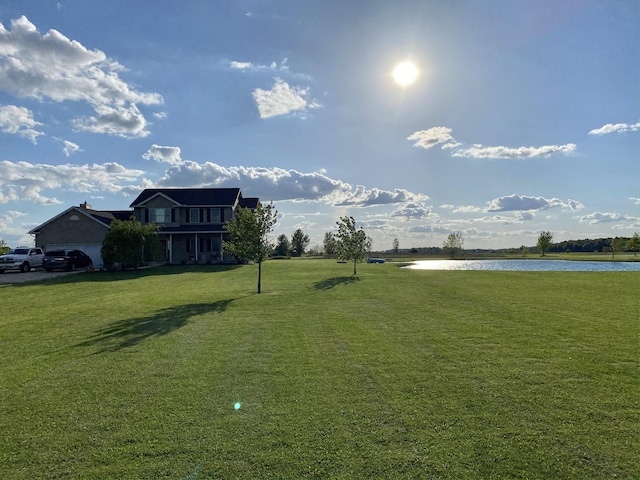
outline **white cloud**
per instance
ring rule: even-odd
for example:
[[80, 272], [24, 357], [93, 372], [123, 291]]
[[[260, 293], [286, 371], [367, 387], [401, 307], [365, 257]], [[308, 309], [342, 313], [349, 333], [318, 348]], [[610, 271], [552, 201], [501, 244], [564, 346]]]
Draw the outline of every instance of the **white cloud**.
[[392, 191], [383, 190], [376, 188], [367, 189], [365, 186], [357, 185], [355, 189], [343, 198], [335, 202], [334, 205], [339, 206], [357, 206], [362, 207], [367, 206], [399, 203], [412, 202], [429, 199], [426, 195], [415, 194], [403, 189], [396, 189]]
[[76, 129], [96, 133], [106, 133], [127, 138], [138, 137], [145, 137], [150, 133], [146, 128], [148, 123], [135, 104], [131, 103], [128, 107], [100, 105], [95, 108], [97, 115], [75, 120], [73, 123]]
[[617, 124], [607, 124], [599, 128], [589, 131], [589, 135], [602, 135], [616, 132], [620, 133], [632, 131], [636, 131], [640, 129], [640, 122], [634, 124], [619, 123]]
[[632, 217], [616, 213], [607, 213], [595, 212], [595, 213], [587, 215], [580, 217], [580, 223], [597, 224], [619, 222], [632, 222], [637, 220], [637, 218]]
[[633, 197], [629, 197], [629, 201], [630, 200], [636, 205], [640, 205], [640, 198]]
[[159, 162], [163, 162], [175, 165], [179, 165], [183, 163], [181, 156], [181, 150], [179, 147], [163, 146], [153, 144], [151, 148], [141, 156], [147, 160], [154, 160]]
[[23, 241], [16, 240], [24, 236], [26, 229], [15, 225], [15, 221], [20, 218], [27, 216], [27, 214], [19, 211], [10, 210], [0, 216], [0, 232], [2, 232], [2, 236], [0, 238], [8, 242], [15, 241], [14, 245], [19, 244], [27, 244]]
[[[313, 201], [320, 201], [328, 205], [360, 207], [400, 203], [419, 202], [428, 199], [426, 195], [414, 193], [401, 189], [391, 191], [361, 186], [354, 187], [347, 183], [327, 177], [325, 174], [316, 172], [306, 173], [278, 168], [250, 167], [239, 166], [225, 167], [211, 162], [199, 163], [182, 159], [180, 164], [176, 164], [165, 172], [165, 176], [158, 181], [159, 187], [235, 187], [242, 185], [243, 192], [249, 196], [258, 196], [266, 200]], [[148, 153], [150, 158], [162, 157], [161, 153]]]
[[288, 63], [288, 59], [284, 58], [281, 62], [272, 61], [269, 65], [261, 64], [255, 64], [251, 62], [241, 61], [229, 61], [228, 64], [229, 68], [233, 70], [238, 70], [250, 73], [269, 73], [270, 75], [277, 74], [288, 78], [292, 78], [302, 80], [311, 80], [311, 76], [301, 73], [295, 73], [290, 70]]
[[472, 206], [458, 206], [453, 209], [453, 213], [476, 213], [481, 211], [482, 210], [478, 207]]
[[67, 157], [76, 152], [81, 151], [80, 147], [76, 144], [73, 142], [67, 140], [63, 140], [63, 146], [64, 144], [63, 151], [64, 153]]
[[56, 198], [43, 195], [43, 191], [61, 189], [79, 192], [94, 192], [99, 191], [120, 192], [132, 182], [137, 182], [139, 177], [145, 172], [138, 170], [128, 169], [116, 163], [111, 163], [87, 165], [73, 165], [69, 164], [61, 165], [34, 164], [26, 162], [20, 162], [0, 161], [0, 204], [20, 200], [27, 200], [37, 204], [50, 205], [62, 203]]
[[410, 202], [402, 205], [400, 209], [396, 210], [391, 213], [391, 217], [403, 217], [407, 219], [418, 219], [426, 217], [430, 215], [431, 209], [422, 202]]
[[465, 148], [455, 151], [452, 156], [457, 157], [480, 158], [522, 159], [540, 157], [547, 157], [557, 153], [569, 153], [576, 150], [576, 145], [571, 143], [563, 145], [552, 145], [537, 147], [525, 147], [511, 148], [503, 146], [491, 146], [487, 147], [480, 145], [474, 145], [473, 147]]
[[569, 199], [568, 198], [567, 205], [571, 210], [576, 211], [580, 210], [584, 208], [584, 205], [580, 202], [575, 200]]
[[452, 229], [444, 226], [432, 225], [422, 225], [420, 226], [416, 226], [409, 229], [408, 231], [412, 233], [427, 233], [446, 234], [451, 233]]
[[294, 112], [306, 113], [308, 108], [317, 108], [321, 106], [318, 102], [314, 100], [309, 101], [304, 97], [308, 97], [308, 89], [297, 87], [292, 87], [281, 79], [275, 78], [275, 82], [271, 90], [265, 90], [258, 88], [251, 94], [255, 101], [261, 118], [269, 118]]
[[570, 200], [571, 204], [567, 205], [557, 198], [547, 199], [543, 197], [523, 196], [512, 194], [514, 195], [505, 196], [494, 199], [489, 202], [488, 212], [511, 211], [529, 211], [544, 210], [557, 207], [569, 206], [573, 209], [583, 205], [578, 202]]
[[67, 101], [87, 102], [95, 111], [97, 115], [82, 119], [76, 119], [74, 123], [79, 129], [128, 137], [140, 137], [149, 133], [144, 129], [147, 123], [136, 104], [157, 105], [163, 103], [160, 94], [139, 92], [119, 77], [119, 73], [125, 70], [123, 66], [108, 58], [101, 50], [89, 50], [78, 42], [69, 39], [56, 30], [50, 30], [42, 36], [26, 17], [11, 21], [11, 31], [0, 25], [0, 87], [17, 98], [48, 99], [58, 102]]
[[42, 124], [34, 120], [32, 112], [26, 108], [12, 105], [0, 106], [0, 131], [5, 133], [14, 134], [28, 139], [35, 144], [37, 137], [45, 134], [42, 132], [33, 128], [42, 125]]
[[229, 66], [233, 69], [244, 70], [253, 68], [253, 64], [250, 62], [245, 62], [231, 61]]
[[426, 149], [429, 149], [438, 144], [446, 144], [450, 142], [454, 142], [453, 138], [450, 134], [452, 130], [446, 127], [434, 127], [427, 130], [423, 130], [415, 132], [407, 138], [408, 140], [415, 141], [414, 146]]
[[423, 130], [415, 132], [406, 139], [415, 141], [414, 146], [426, 149], [428, 149], [440, 144], [442, 149], [453, 150], [452, 157], [485, 158], [520, 159], [542, 157], [548, 157], [557, 153], [569, 153], [576, 150], [576, 145], [571, 143], [563, 145], [550, 145], [538, 147], [524, 147], [512, 148], [504, 146], [485, 146], [478, 144], [469, 147], [463, 148], [461, 143], [455, 140], [451, 134], [452, 129], [445, 127], [434, 127], [427, 130]]

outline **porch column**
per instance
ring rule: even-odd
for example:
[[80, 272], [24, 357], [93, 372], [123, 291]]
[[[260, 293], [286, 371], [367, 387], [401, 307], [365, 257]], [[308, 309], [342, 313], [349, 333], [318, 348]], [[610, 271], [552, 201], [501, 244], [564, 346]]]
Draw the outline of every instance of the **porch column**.
[[169, 236], [168, 248], [169, 250], [169, 260], [168, 258], [169, 263], [173, 263], [173, 237], [171, 233]]

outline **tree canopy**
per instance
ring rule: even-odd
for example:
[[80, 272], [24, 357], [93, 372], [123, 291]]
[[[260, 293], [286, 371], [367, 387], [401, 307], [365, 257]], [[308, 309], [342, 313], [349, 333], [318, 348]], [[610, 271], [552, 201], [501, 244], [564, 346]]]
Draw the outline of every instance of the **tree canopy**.
[[336, 252], [336, 240], [334, 234], [331, 232], [325, 232], [324, 236], [323, 245], [324, 253], [327, 255], [334, 255]]
[[336, 244], [336, 253], [341, 260], [349, 261], [353, 261], [353, 274], [356, 275], [356, 263], [366, 258], [368, 250], [371, 248], [371, 241], [362, 228], [356, 229], [356, 222], [354, 218], [346, 216], [341, 218], [337, 223], [338, 227], [338, 232], [335, 236]]
[[279, 256], [286, 256], [290, 254], [291, 248], [291, 244], [289, 240], [287, 235], [281, 233], [277, 238], [276, 244], [274, 250], [274, 255]]
[[145, 262], [156, 258], [160, 250], [160, 244], [158, 236], [158, 226], [154, 224], [143, 225], [132, 216], [130, 220], [115, 220], [110, 224], [110, 228], [103, 241], [101, 253], [105, 266], [112, 267], [117, 263], [121, 264], [122, 268], [128, 266], [136, 268]]
[[309, 245], [310, 241], [310, 237], [306, 234], [300, 229], [297, 229], [292, 236], [291, 243], [291, 247], [292, 253], [299, 257], [303, 255], [307, 246]]
[[540, 233], [537, 242], [537, 247], [543, 257], [545, 256], [545, 252], [549, 249], [552, 243], [553, 237], [553, 233], [549, 231], [544, 231]]
[[626, 250], [634, 252], [634, 256], [636, 256], [638, 250], [640, 250], [640, 237], [638, 233], [639, 232], [635, 232], [633, 236], [627, 241], [626, 246], [625, 245]]
[[229, 233], [229, 241], [223, 241], [223, 248], [228, 252], [234, 255], [241, 261], [252, 261], [258, 263], [258, 293], [261, 293], [261, 272], [262, 262], [267, 258], [273, 246], [268, 240], [268, 236], [276, 222], [277, 212], [272, 204], [264, 206], [259, 202], [255, 210], [239, 207], [232, 218], [226, 222], [226, 227]]
[[447, 238], [443, 243], [443, 250], [449, 254], [450, 258], [455, 258], [457, 252], [461, 252], [463, 247], [464, 242], [464, 238], [462, 232], [457, 231], [449, 234]]
[[0, 239], [0, 255], [2, 255], [6, 253], [12, 249], [8, 246], [8, 245], [4, 239]]

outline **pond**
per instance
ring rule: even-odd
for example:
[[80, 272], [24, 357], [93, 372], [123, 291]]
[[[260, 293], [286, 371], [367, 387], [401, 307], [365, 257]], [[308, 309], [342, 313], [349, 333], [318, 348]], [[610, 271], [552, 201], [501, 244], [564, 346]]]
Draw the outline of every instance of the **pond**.
[[552, 260], [505, 260], [491, 259], [489, 260], [427, 260], [417, 261], [403, 268], [429, 270], [488, 270], [511, 271], [588, 271], [592, 272], [615, 271], [640, 271], [640, 262], [582, 261]]

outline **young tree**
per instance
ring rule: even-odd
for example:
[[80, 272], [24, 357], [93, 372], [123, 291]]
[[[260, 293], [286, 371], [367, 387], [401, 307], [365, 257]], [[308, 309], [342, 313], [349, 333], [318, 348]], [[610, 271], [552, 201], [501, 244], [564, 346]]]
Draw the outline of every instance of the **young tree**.
[[223, 248], [234, 255], [240, 260], [255, 261], [258, 265], [258, 282], [257, 289], [259, 295], [261, 291], [261, 274], [262, 262], [267, 258], [272, 245], [267, 238], [276, 222], [277, 213], [272, 204], [265, 206], [259, 203], [255, 210], [239, 207], [232, 219], [226, 222], [226, 227], [229, 233], [229, 241], [223, 241]]
[[126, 266], [132, 266], [135, 268], [147, 261], [157, 258], [161, 248], [158, 236], [158, 226], [154, 224], [143, 225], [133, 217], [129, 220], [114, 220], [110, 225], [110, 229], [105, 236], [101, 250], [101, 254], [106, 266], [112, 266], [116, 263], [121, 263], [123, 269]]
[[629, 239], [626, 245], [626, 250], [634, 252], [634, 256], [636, 256], [637, 251], [640, 250], [640, 237], [638, 233], [639, 232], [635, 232], [633, 236]]
[[371, 241], [362, 228], [356, 229], [356, 222], [354, 218], [345, 216], [340, 218], [340, 221], [336, 222], [338, 226], [338, 232], [335, 236], [336, 245], [336, 252], [340, 260], [353, 261], [353, 275], [356, 275], [356, 266], [357, 262], [366, 258], [367, 252], [371, 247]]
[[394, 238], [392, 245], [393, 251], [393, 252], [397, 254], [399, 250], [399, 242], [398, 238]]
[[625, 247], [626, 243], [624, 238], [619, 237], [615, 237], [611, 242], [612, 259], [613, 258], [615, 258], [615, 253], [618, 252], [622, 252]]
[[0, 239], [0, 255], [2, 255], [6, 253], [12, 249], [8, 246], [8, 245], [4, 239]]
[[278, 256], [286, 256], [290, 254], [291, 248], [291, 244], [286, 234], [280, 234], [277, 238], [274, 254]]
[[303, 255], [307, 246], [309, 245], [310, 241], [310, 237], [303, 233], [302, 229], [298, 229], [292, 234], [291, 244], [291, 248], [295, 255], [299, 257]]
[[448, 235], [447, 240], [443, 242], [443, 250], [448, 253], [451, 259], [455, 258], [456, 253], [459, 251], [461, 252], [463, 247], [464, 239], [462, 232], [456, 231], [458, 232], [453, 232]]
[[540, 252], [542, 257], [544, 257], [546, 252], [550, 247], [552, 243], [553, 237], [552, 232], [548, 231], [544, 231], [540, 233], [537, 242], [537, 247]]
[[334, 255], [336, 252], [336, 240], [334, 234], [331, 232], [325, 232], [323, 244], [324, 252], [327, 255]]

